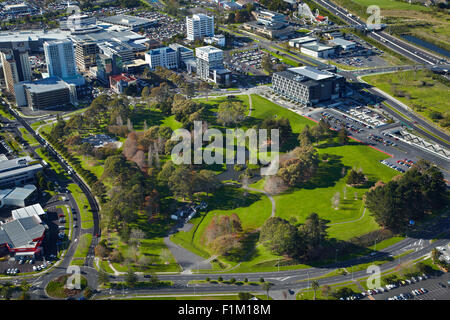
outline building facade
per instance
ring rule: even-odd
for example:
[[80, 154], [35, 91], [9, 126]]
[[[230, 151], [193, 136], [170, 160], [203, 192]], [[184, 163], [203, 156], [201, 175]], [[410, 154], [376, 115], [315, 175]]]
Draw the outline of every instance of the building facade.
[[75, 44], [75, 50], [76, 64], [79, 71], [85, 72], [91, 67], [96, 65], [96, 57], [99, 52], [99, 48], [95, 42], [91, 41], [80, 41]]
[[196, 48], [195, 52], [196, 54], [196, 73], [202, 80], [207, 81], [213, 81], [214, 83], [229, 84], [230, 80], [231, 72], [223, 67], [223, 51], [219, 49], [212, 46], [203, 46], [205, 47]]
[[0, 60], [2, 64], [3, 68], [4, 77], [7, 91], [14, 95], [15, 95], [14, 86], [17, 83], [23, 81], [31, 81], [32, 77], [32, 73], [28, 53], [26, 52], [21, 52], [18, 50], [7, 49], [3, 49], [0, 53]]
[[36, 173], [42, 170], [43, 168], [39, 161], [27, 156], [10, 160], [0, 161], [0, 187], [11, 187], [22, 186], [28, 184], [33, 184], [35, 181], [35, 177]]
[[72, 78], [77, 76], [76, 65], [76, 61], [75, 57], [73, 44], [71, 40], [65, 39], [67, 40], [58, 40], [45, 42], [43, 48], [44, 46], [45, 57], [47, 65], [49, 76], [55, 76], [59, 77], [63, 79]]
[[272, 89], [277, 93], [287, 98], [295, 101], [307, 106], [312, 106], [318, 103], [329, 100], [336, 99], [344, 95], [345, 85], [345, 78], [332, 72], [304, 66], [306, 67], [302, 67], [290, 68], [285, 71], [274, 73], [272, 79]]
[[168, 69], [177, 69], [178, 65], [177, 52], [173, 49], [169, 47], [163, 47], [148, 51], [145, 55], [145, 61], [148, 63], [151, 70], [155, 70], [159, 66]]
[[198, 39], [202, 39], [205, 37], [210, 37], [214, 36], [214, 16], [208, 16], [204, 14], [195, 14], [191, 17], [186, 17], [186, 26], [187, 40], [194, 41]]

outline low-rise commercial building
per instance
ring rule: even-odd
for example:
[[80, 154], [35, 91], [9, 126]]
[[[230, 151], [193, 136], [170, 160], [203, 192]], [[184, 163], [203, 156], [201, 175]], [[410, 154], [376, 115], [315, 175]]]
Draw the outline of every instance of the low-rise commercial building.
[[134, 76], [122, 73], [122, 74], [110, 76], [110, 88], [115, 92], [119, 94], [123, 93], [124, 89], [130, 86], [131, 85], [135, 85], [137, 84], [137, 80]]
[[346, 40], [342, 38], [335, 38], [331, 40], [330, 39], [329, 44], [330, 44], [338, 47], [345, 51], [354, 49], [356, 47], [356, 43], [352, 41]]
[[335, 49], [332, 47], [324, 45], [318, 42], [314, 43], [311, 43], [305, 44], [300, 47], [300, 51], [305, 54], [317, 58], [323, 58], [325, 59], [329, 57], [335, 53]]
[[9, 160], [0, 161], [0, 187], [11, 187], [22, 186], [28, 184], [33, 184], [35, 181], [35, 177], [36, 173], [42, 170], [43, 168], [39, 161], [28, 156], [26, 157], [22, 157]]
[[36, 199], [37, 191], [36, 187], [33, 185], [26, 185], [23, 187], [18, 187], [11, 189], [6, 189], [0, 190], [0, 208], [5, 206], [14, 207], [24, 207], [28, 205]]
[[38, 203], [34, 205], [12, 211], [12, 220], [2, 224], [0, 224], [0, 248], [2, 248], [1, 252], [16, 256], [16, 258], [22, 256], [35, 257], [42, 252], [42, 243], [44, 239], [46, 231], [49, 227], [40, 219], [46, 213]]

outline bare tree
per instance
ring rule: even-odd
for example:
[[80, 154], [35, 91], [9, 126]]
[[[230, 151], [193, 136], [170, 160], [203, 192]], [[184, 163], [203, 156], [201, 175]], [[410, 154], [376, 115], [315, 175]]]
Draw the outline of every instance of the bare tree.
[[356, 192], [354, 192], [354, 200], [357, 200], [358, 198], [358, 193]]
[[145, 119], [144, 121], [144, 128], [143, 126], [144, 131], [147, 131], [148, 129], [147, 121]]
[[333, 197], [332, 200], [332, 207], [336, 210], [338, 210], [340, 201], [340, 193], [338, 192], [336, 192]]
[[155, 155], [155, 159], [156, 167], [159, 168], [160, 168], [160, 162], [159, 153], [157, 152], [158, 148], [156, 142], [154, 142], [154, 149], [157, 151], [153, 154]]
[[130, 119], [131, 118], [127, 118], [127, 127], [129, 131], [133, 131], [133, 125]]
[[343, 194], [345, 201], [347, 199], [346, 194], [347, 196], [347, 188], [344, 184], [343, 190]]

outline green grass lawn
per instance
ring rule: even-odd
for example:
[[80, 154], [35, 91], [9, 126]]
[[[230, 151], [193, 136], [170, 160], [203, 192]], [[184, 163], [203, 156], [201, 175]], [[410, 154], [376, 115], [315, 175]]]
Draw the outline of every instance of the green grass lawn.
[[[410, 107], [423, 116], [441, 126], [449, 124], [450, 112], [450, 90], [448, 90], [448, 85], [433, 78], [433, 72], [426, 70], [413, 70], [400, 72], [362, 77], [365, 81], [393, 96]], [[432, 119], [430, 112], [437, 112], [441, 114], [443, 118], [447, 118], [447, 121], [444, 120]], [[395, 90], [406, 93], [404, 97], [395, 95]], [[443, 128], [448, 130], [448, 126]], [[426, 82], [425, 86], [423, 81]]]
[[74, 254], [74, 258], [85, 258], [88, 252], [90, 244], [91, 244], [92, 240], [92, 234], [88, 233], [85, 233], [80, 236], [76, 250]]
[[[113, 266], [119, 271], [126, 271], [129, 266], [134, 270], [141, 272], [178, 272], [182, 270], [176, 262], [174, 258], [164, 243], [162, 237], [157, 237], [149, 239], [139, 239], [139, 247], [135, 256], [130, 249], [128, 244], [121, 241], [119, 237], [116, 233], [110, 233], [108, 239], [111, 244], [111, 247], [118, 249], [122, 253], [123, 257], [127, 257], [132, 261], [127, 264], [123, 263], [121, 264], [117, 263], [113, 263]], [[140, 265], [139, 260], [142, 256], [151, 257], [151, 265]]]
[[[346, 283], [330, 285], [331, 290], [334, 291], [341, 288], [346, 287], [352, 289], [355, 293], [359, 293], [362, 291], [359, 286], [355, 283]], [[314, 291], [311, 289], [306, 289], [299, 291], [296, 298], [298, 300], [313, 300], [314, 298]], [[320, 288], [316, 290], [316, 300], [335, 300], [337, 299], [331, 296], [332, 295], [327, 296], [323, 296], [321, 290], [322, 286]]]
[[296, 67], [301, 65], [302, 64], [285, 56], [282, 56], [266, 49], [264, 49], [262, 50], [277, 58], [281, 61], [291, 66]]
[[22, 137], [30, 146], [34, 146], [39, 145], [38, 141], [24, 128], [19, 128], [20, 132], [22, 133]]
[[81, 225], [83, 229], [88, 229], [93, 227], [93, 217], [88, 200], [77, 184], [71, 183], [67, 187], [74, 197], [78, 207], [80, 214], [81, 221]]
[[[347, 199], [344, 199], [344, 188], [346, 184], [346, 177], [342, 177], [342, 167], [346, 168], [347, 172], [352, 168], [361, 168], [370, 181], [374, 183], [379, 180], [390, 181], [397, 172], [383, 165], [379, 161], [386, 158], [386, 155], [359, 143], [353, 143], [345, 146], [319, 146], [318, 150], [320, 154], [326, 153], [330, 155], [330, 160], [326, 163], [321, 163], [318, 174], [308, 183], [304, 187], [275, 196], [277, 208], [277, 216], [286, 219], [293, 217], [297, 219], [297, 222], [303, 223], [307, 216], [312, 212], [316, 212], [321, 217], [335, 223], [356, 220], [362, 216], [362, 196], [369, 188], [356, 188], [346, 187]], [[378, 225], [366, 210], [364, 218], [355, 222], [330, 226], [328, 230], [330, 236], [338, 239], [345, 240], [378, 229]], [[341, 196], [341, 202], [338, 210], [333, 209], [330, 201], [337, 191]], [[353, 199], [357, 191], [357, 200]]]

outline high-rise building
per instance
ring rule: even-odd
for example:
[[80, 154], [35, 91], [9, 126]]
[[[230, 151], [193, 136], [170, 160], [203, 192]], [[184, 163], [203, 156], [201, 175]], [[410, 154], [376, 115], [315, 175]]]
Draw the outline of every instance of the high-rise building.
[[14, 84], [23, 81], [30, 81], [32, 78], [32, 73], [28, 53], [26, 52], [21, 52], [18, 50], [7, 49], [3, 49], [0, 53], [0, 60], [2, 64], [3, 68], [5, 82], [7, 91], [11, 93], [11, 94], [15, 94], [14, 89]]
[[61, 40], [49, 41], [44, 43], [44, 47], [45, 57], [47, 65], [49, 76], [57, 76], [63, 79], [72, 78], [77, 76], [75, 55], [72, 41], [68, 40]]
[[201, 39], [204, 37], [210, 37], [214, 36], [214, 16], [208, 16], [204, 14], [195, 14], [191, 17], [186, 17], [186, 24], [187, 40], [193, 41], [197, 39]]
[[99, 47], [94, 41], [90, 41], [86, 40], [87, 41], [80, 41], [75, 44], [75, 50], [76, 64], [79, 70], [84, 72], [89, 68], [96, 65], [96, 57], [99, 52]]
[[195, 49], [196, 57], [196, 70], [197, 74], [201, 79], [206, 81], [210, 80], [216, 83], [228, 83], [229, 81], [230, 71], [224, 68], [223, 63], [223, 51], [219, 49], [212, 46], [206, 46], [200, 47]]
[[169, 47], [164, 47], [151, 50], [145, 54], [145, 61], [148, 63], [151, 70], [155, 70], [159, 66], [169, 69], [174, 69], [178, 68], [177, 57], [177, 52], [173, 49]]

